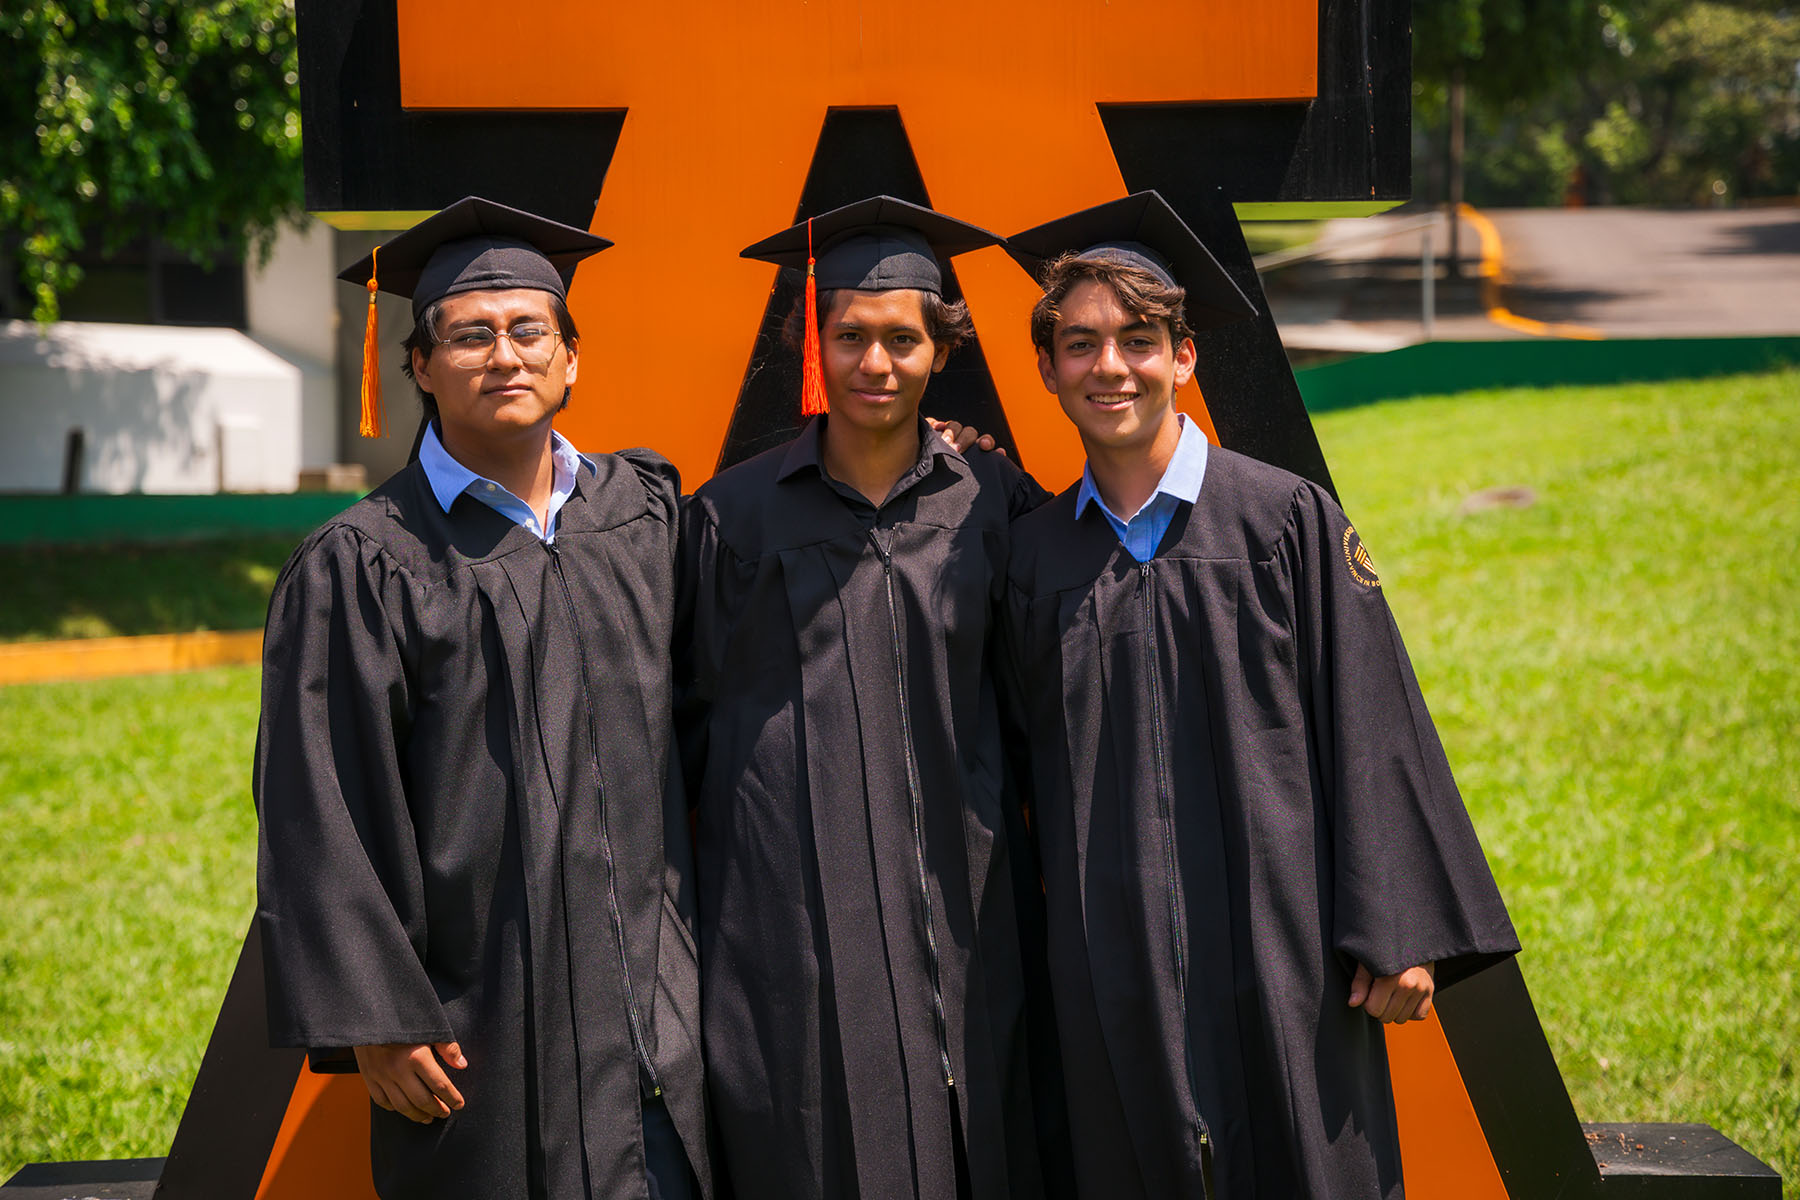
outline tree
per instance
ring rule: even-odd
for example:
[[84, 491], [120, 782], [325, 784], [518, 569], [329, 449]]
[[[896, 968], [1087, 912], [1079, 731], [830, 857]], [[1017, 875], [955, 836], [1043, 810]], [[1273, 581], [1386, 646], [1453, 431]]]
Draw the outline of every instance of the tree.
[[1444, 87], [1461, 71], [1477, 95], [1527, 98], [1541, 94], [1571, 73], [1585, 69], [1602, 51], [1602, 20], [1593, 0], [1427, 0], [1414, 6], [1414, 75], [1423, 85]]
[[[1556, 203], [1568, 197], [1595, 203], [1701, 204], [1800, 192], [1800, 13], [1790, 0], [1603, 0], [1592, 4], [1590, 30], [1565, 25], [1555, 38], [1538, 28], [1519, 37], [1489, 19], [1472, 34], [1450, 18], [1476, 0], [1456, 0], [1448, 7], [1419, 8], [1417, 121], [1424, 128], [1445, 119], [1449, 75], [1459, 60], [1467, 73], [1472, 151], [1468, 166], [1471, 194], [1484, 202], [1514, 204]], [[1578, 54], [1556, 49], [1569, 33], [1579, 34]]]
[[1566, 132], [1598, 199], [1632, 203], [1708, 203], [1760, 194], [1793, 193], [1800, 185], [1800, 13], [1767, 0], [1675, 3], [1671, 0], [1639, 0], [1630, 8], [1608, 6], [1607, 40], [1618, 52], [1608, 71], [1580, 82], [1578, 106]]
[[1449, 212], [1448, 268], [1452, 276], [1461, 270], [1456, 211], [1463, 199], [1465, 105], [1470, 87], [1480, 96], [1531, 98], [1552, 89], [1571, 72], [1581, 72], [1601, 50], [1600, 25], [1592, 0], [1432, 0], [1414, 6], [1414, 75], [1420, 95], [1440, 97], [1447, 124], [1446, 201]]
[[267, 250], [281, 224], [303, 216], [296, 36], [291, 0], [249, 0], [239, 3], [120, 2], [116, 0], [36, 0], [0, 7], [0, 129], [0, 270], [17, 273], [30, 294], [37, 320], [54, 320], [63, 296], [81, 277], [72, 255], [95, 239], [104, 252], [151, 237], [199, 262]]

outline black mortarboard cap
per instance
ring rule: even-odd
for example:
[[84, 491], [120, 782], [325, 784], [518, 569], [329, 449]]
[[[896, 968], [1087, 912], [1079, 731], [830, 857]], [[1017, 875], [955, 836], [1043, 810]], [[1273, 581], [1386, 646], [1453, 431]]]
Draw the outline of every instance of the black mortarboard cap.
[[576, 264], [613, 243], [583, 230], [478, 197], [467, 197], [402, 232], [340, 274], [339, 278], [360, 285], [377, 276], [379, 290], [411, 299], [415, 318], [430, 304], [449, 295], [468, 291], [526, 288], [548, 291], [564, 299]]
[[832, 210], [796, 225], [742, 250], [741, 256], [804, 270], [812, 256], [818, 289], [855, 288], [865, 290], [918, 289], [942, 296], [941, 259], [1001, 242], [1002, 238], [984, 229], [891, 196], [876, 196]]
[[368, 287], [370, 301], [365, 331], [361, 432], [364, 437], [379, 437], [382, 430], [375, 295], [378, 290], [411, 299], [415, 322], [429, 305], [450, 295], [479, 290], [532, 289], [546, 291], [564, 300], [577, 263], [612, 245], [610, 241], [574, 227], [478, 197], [467, 197], [414, 225], [340, 273], [339, 279]]
[[1040, 280], [1044, 267], [1064, 253], [1075, 252], [1078, 257], [1111, 259], [1139, 266], [1166, 283], [1185, 289], [1187, 322], [1196, 330], [1216, 327], [1254, 316], [1256, 309], [1190, 228], [1155, 190], [1145, 190], [1065, 216], [1006, 238], [1005, 247], [1012, 258]]

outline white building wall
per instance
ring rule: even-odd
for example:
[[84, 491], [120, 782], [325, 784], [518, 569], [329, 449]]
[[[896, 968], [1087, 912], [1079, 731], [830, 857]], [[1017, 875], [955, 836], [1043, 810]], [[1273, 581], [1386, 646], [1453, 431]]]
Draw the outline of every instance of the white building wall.
[[323, 223], [309, 218], [303, 228], [282, 227], [268, 261], [259, 266], [253, 259], [246, 268], [246, 296], [249, 333], [256, 341], [300, 369], [302, 378], [299, 460], [301, 467], [320, 467], [338, 461], [340, 440], [337, 365], [338, 288], [333, 230]]
[[61, 489], [68, 432], [79, 427], [85, 435], [81, 490], [103, 492], [201, 493], [219, 490], [293, 491], [301, 464], [303, 370], [235, 330], [61, 322], [42, 332], [33, 322], [0, 321], [0, 491], [56, 491]]

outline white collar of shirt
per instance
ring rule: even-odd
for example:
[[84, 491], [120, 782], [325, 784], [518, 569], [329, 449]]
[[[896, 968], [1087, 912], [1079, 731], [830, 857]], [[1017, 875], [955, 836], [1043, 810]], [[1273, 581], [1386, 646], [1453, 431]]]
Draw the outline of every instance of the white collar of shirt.
[[[419, 459], [435, 498], [447, 515], [457, 497], [466, 493], [487, 504], [491, 495], [503, 495], [532, 519], [518, 523], [531, 525], [541, 539], [548, 540], [547, 531], [536, 528], [535, 515], [527, 504], [503, 486], [472, 471], [452, 457], [443, 446], [433, 422], [428, 424], [420, 444]], [[549, 528], [554, 529], [555, 515], [573, 492], [581, 457], [569, 441], [552, 429], [553, 489], [548, 508]], [[520, 513], [510, 505], [500, 510], [518, 520]]]
[[1207, 461], [1209, 443], [1201, 428], [1184, 413], [1177, 413], [1181, 432], [1178, 444], [1156, 488], [1137, 512], [1123, 518], [1113, 514], [1099, 494], [1089, 467], [1084, 463], [1082, 480], [1077, 494], [1075, 515], [1079, 520], [1090, 502], [1097, 504], [1117, 525], [1127, 525], [1154, 502], [1159, 495], [1166, 495], [1177, 501], [1195, 503], [1200, 493]]

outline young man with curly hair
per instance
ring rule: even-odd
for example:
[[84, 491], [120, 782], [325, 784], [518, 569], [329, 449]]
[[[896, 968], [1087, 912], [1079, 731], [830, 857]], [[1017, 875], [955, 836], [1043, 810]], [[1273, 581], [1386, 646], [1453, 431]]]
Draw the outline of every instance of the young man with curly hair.
[[1435, 990], [1517, 949], [1517, 942], [1464, 809], [1366, 550], [1331, 495], [1309, 481], [1214, 445], [1174, 402], [1197, 362], [1190, 326], [1209, 327], [1250, 315], [1250, 304], [1175, 213], [1154, 193], [1140, 193], [1009, 238], [1009, 249], [1045, 288], [1030, 322], [1042, 379], [1080, 435], [1088, 458], [1082, 481], [1013, 525], [1006, 618], [1006, 680], [1022, 725], [1013, 739], [1044, 867], [1050, 965], [1078, 1191], [1097, 1200], [1194, 1196], [1336, 1199], [1398, 1196], [1402, 1175], [1381, 1025], [1426, 1016]]

